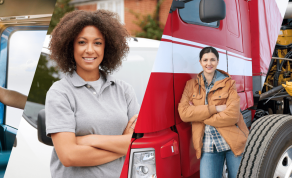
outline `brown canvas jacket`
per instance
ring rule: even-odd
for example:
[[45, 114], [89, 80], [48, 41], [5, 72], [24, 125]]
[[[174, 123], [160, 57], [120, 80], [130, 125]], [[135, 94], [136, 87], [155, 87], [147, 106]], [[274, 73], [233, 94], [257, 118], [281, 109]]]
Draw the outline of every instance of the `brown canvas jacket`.
[[[187, 122], [192, 122], [192, 135], [194, 148], [196, 151], [196, 155], [198, 159], [201, 157], [201, 152], [203, 144], [202, 142], [204, 134], [205, 124], [210, 125], [215, 127], [228, 144], [235, 155], [240, 155], [243, 153], [249, 132], [249, 131], [244, 122], [243, 117], [240, 111], [240, 98], [237, 93], [236, 85], [234, 80], [232, 80], [229, 74], [221, 70], [216, 69], [220, 72], [229, 76], [224, 79], [215, 82], [214, 86], [213, 86], [208, 95], [208, 105], [205, 105], [206, 92], [203, 78], [201, 74], [202, 72], [198, 74], [197, 79], [192, 79], [187, 82], [183, 92], [182, 97], [178, 106], [178, 111], [182, 121]], [[218, 113], [216, 109], [215, 105], [226, 105], [226, 109], [223, 111]], [[189, 101], [192, 101], [194, 105], [192, 106], [189, 105]]]

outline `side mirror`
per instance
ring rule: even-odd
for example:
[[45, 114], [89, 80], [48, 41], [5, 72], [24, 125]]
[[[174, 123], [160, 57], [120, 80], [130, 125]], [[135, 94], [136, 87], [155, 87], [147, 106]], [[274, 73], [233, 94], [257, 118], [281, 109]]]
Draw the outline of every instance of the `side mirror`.
[[225, 18], [226, 14], [226, 6], [224, 0], [201, 0], [199, 8], [199, 11], [200, 19], [202, 22], [209, 23], [217, 21], [222, 20]]
[[185, 3], [186, 3], [194, 0], [177, 0], [179, 1], [173, 0], [169, 13], [171, 13], [177, 9], [183, 9], [185, 7]]
[[17, 147], [17, 138], [16, 136], [13, 144], [13, 147]]
[[37, 124], [38, 136], [38, 140], [43, 143], [50, 146], [53, 146], [52, 140], [51, 138], [46, 136], [46, 132], [45, 117], [45, 109], [43, 109], [39, 111], [38, 116]]

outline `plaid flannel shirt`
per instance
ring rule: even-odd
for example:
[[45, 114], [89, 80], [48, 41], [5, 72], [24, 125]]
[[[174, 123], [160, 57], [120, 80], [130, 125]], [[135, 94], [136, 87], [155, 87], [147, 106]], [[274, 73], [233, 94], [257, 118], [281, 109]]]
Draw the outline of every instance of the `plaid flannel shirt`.
[[[225, 140], [220, 134], [215, 127], [209, 125], [205, 125], [205, 130], [203, 140], [203, 146], [202, 151], [205, 152], [214, 152], [213, 147], [214, 144], [218, 153], [219, 152], [230, 150], [230, 148], [228, 144], [227, 144]], [[211, 90], [214, 85], [214, 83], [218, 80], [223, 77], [225, 78], [224, 74], [216, 70], [213, 78], [211, 84], [210, 82], [209, 86], [203, 73], [202, 74], [203, 77], [206, 90], [206, 95], [205, 102], [206, 106], [208, 103], [208, 99], [207, 101], [209, 91]]]

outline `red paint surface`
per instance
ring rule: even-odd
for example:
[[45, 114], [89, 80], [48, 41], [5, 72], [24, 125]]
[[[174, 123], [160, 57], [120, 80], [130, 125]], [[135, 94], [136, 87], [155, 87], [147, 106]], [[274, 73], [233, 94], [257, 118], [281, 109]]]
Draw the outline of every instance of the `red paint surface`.
[[238, 0], [227, 0], [225, 1], [226, 7], [226, 15], [227, 29], [226, 31], [227, 47], [235, 50], [241, 52], [243, 52], [242, 40], [241, 23], [241, 19], [239, 11], [240, 6], [239, 8]]
[[253, 121], [256, 110], [254, 109], [250, 109], [252, 118], [251, 120]]
[[167, 35], [172, 36], [172, 32], [171, 34], [172, 29], [171, 26], [172, 22], [171, 21], [172, 17], [172, 13], [169, 13], [166, 23], [163, 33], [163, 35]]
[[[155, 150], [156, 167], [157, 177], [160, 178], [177, 178], [181, 177], [181, 176], [180, 153], [169, 157], [163, 158], [161, 156], [162, 152], [161, 151], [161, 147], [169, 142], [175, 140], [178, 144], [178, 134], [174, 132], [169, 129], [166, 129], [161, 131], [152, 133], [144, 134], [143, 138], [137, 139], [132, 143], [131, 149], [144, 148], [154, 148]], [[127, 177], [122, 177], [125, 178]]]
[[240, 108], [242, 112], [244, 110], [247, 109], [247, 105], [248, 107], [246, 100], [246, 93], [244, 92], [240, 92], [242, 93], [238, 93], [238, 94], [240, 98]]
[[231, 77], [234, 81], [235, 79], [236, 84], [237, 92], [243, 92], [244, 90], [244, 84], [245, 84], [244, 80], [245, 76], [237, 75], [231, 75]]
[[244, 76], [244, 85], [245, 89], [243, 90], [248, 91], [252, 91], [253, 89], [253, 77], [251, 76]]
[[135, 133], [149, 133], [158, 131], [163, 130], [172, 126], [175, 125], [174, 118], [174, 102], [173, 79], [173, 73], [158, 73], [152, 72], [149, 80], [143, 100], [139, 114], [136, 126], [135, 127]]
[[182, 150], [180, 153], [181, 162], [182, 174], [184, 177], [188, 177], [195, 174], [195, 173], [199, 171], [200, 160], [196, 158], [196, 152], [194, 149], [192, 141], [192, 131], [191, 124], [189, 123], [180, 122], [182, 123], [176, 125], [178, 126], [176, 127], [179, 134], [180, 146], [180, 150]]
[[172, 23], [173, 37], [179, 38], [191, 41], [216, 47], [223, 49], [226, 49], [226, 27], [224, 26], [225, 22], [225, 20], [221, 21], [220, 22], [219, 28], [214, 28], [198, 25], [192, 24], [188, 24], [181, 20], [177, 10], [172, 13], [173, 22], [172, 20]]
[[246, 96], [247, 104], [247, 108], [249, 108], [253, 106], [254, 104], [253, 95], [253, 91], [246, 91]]
[[160, 154], [161, 158], [165, 158], [173, 156], [177, 154], [179, 154], [178, 142], [176, 140], [172, 140], [170, 141], [162, 146], [161, 146], [160, 150], [161, 156]]
[[252, 39], [250, 48], [252, 49], [253, 69], [253, 75], [259, 75], [263, 73], [265, 74], [267, 73], [271, 58], [276, 42], [281, 25], [283, 19], [282, 18], [278, 8], [275, 0], [259, 0], [253, 1], [253, 0], [249, 2], [250, 14], [250, 23], [251, 39]]
[[[130, 145], [128, 149], [127, 154], [125, 158], [125, 161], [123, 165], [122, 171], [120, 177], [121, 178], [128, 178], [129, 162], [130, 154], [131, 146], [132, 145]], [[131, 144], [132, 144], [132, 143], [135, 139], [132, 138], [131, 140]]]
[[185, 87], [187, 81], [193, 78], [196, 78], [197, 76], [197, 74], [180, 74], [176, 73], [175, 75], [174, 73], [174, 81], [175, 99], [175, 120], [176, 124], [178, 124], [183, 121], [181, 120], [177, 109], [178, 107], [178, 103], [179, 103], [182, 96], [183, 91]]
[[249, 6], [248, 8], [250, 2], [248, 1], [243, 0], [238, 0], [241, 21], [239, 22], [241, 25], [242, 35], [243, 51], [243, 55], [246, 57], [250, 58], [252, 57], [252, 53], [251, 42], [252, 41], [251, 37], [250, 28], [254, 28], [250, 25]]
[[[248, 1], [232, 0], [225, 0], [226, 6], [227, 11], [225, 19], [220, 21], [220, 24], [218, 28], [208, 27], [200, 25], [188, 24], [181, 20], [177, 10], [172, 13], [172, 31], [173, 29], [172, 36], [174, 37], [183, 39], [203, 44], [208, 45], [232, 52], [246, 57], [251, 58], [250, 41], [249, 17], [248, 8]], [[164, 35], [170, 35], [169, 33]]]

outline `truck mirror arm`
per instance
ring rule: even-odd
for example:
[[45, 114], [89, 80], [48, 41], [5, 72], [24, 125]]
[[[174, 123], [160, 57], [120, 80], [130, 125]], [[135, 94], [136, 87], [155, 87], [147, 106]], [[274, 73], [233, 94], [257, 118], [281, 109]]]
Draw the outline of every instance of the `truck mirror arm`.
[[[185, 2], [183, 1], [177, 1], [173, 0], [170, 10], [169, 14], [170, 13], [171, 13], [177, 9], [181, 9], [185, 7], [184, 6], [186, 2]], [[187, 1], [187, 2], [190, 1], [190, 0]]]

